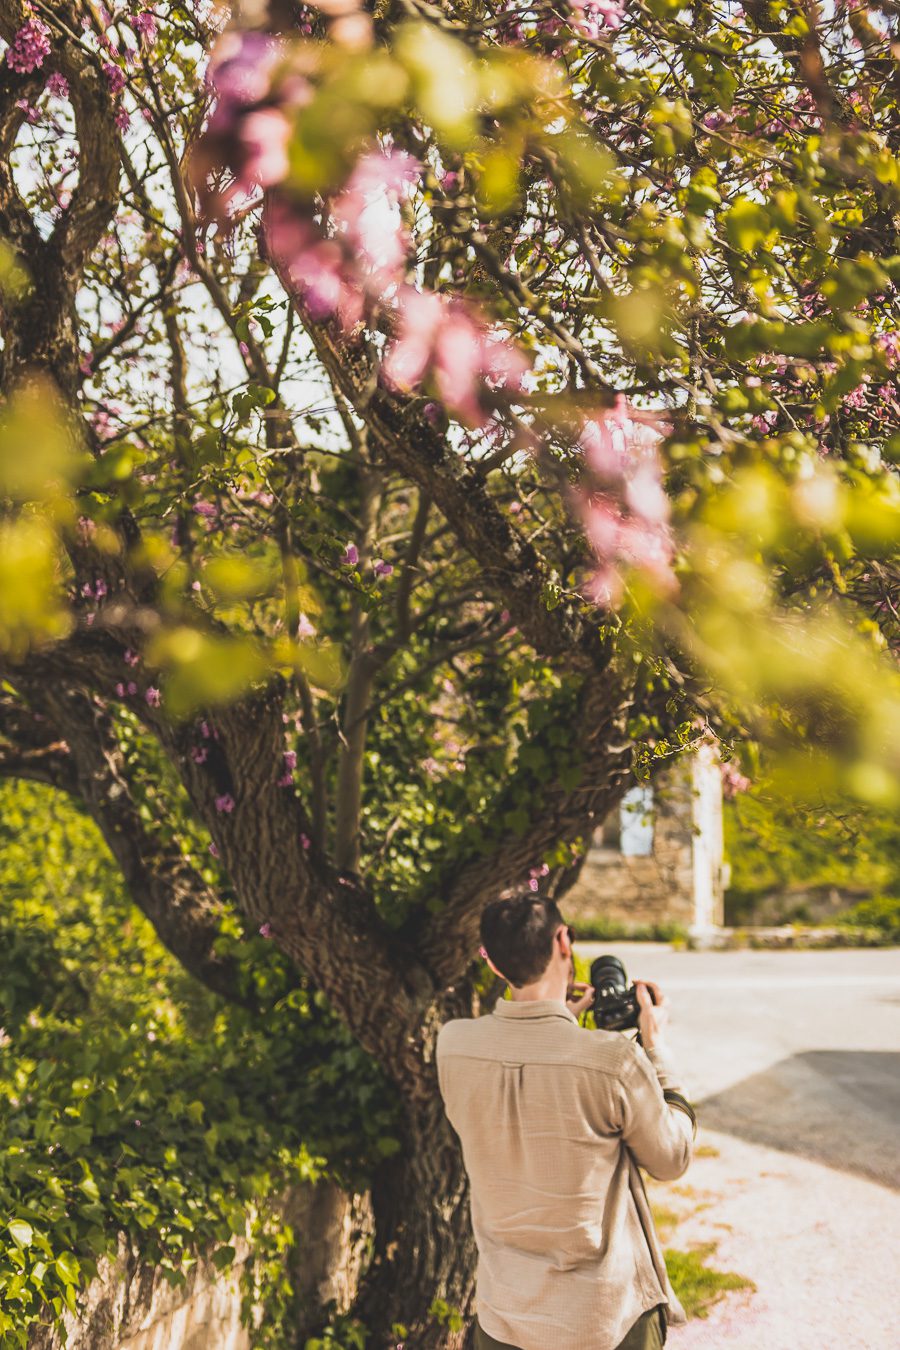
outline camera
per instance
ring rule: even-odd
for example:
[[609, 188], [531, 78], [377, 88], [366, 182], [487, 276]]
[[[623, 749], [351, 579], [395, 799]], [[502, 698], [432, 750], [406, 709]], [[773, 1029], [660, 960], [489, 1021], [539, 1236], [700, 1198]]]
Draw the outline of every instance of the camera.
[[[597, 1028], [613, 1031], [621, 1031], [638, 1027], [639, 1007], [635, 986], [629, 984], [624, 965], [615, 955], [599, 956], [592, 964], [590, 970], [590, 982], [595, 991], [593, 1012]], [[648, 992], [654, 1003], [653, 992], [648, 986]]]

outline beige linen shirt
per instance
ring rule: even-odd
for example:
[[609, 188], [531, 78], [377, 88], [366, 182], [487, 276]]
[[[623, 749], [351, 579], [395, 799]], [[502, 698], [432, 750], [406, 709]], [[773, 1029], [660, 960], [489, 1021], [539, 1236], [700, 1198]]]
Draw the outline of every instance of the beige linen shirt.
[[[694, 1120], [676, 1085], [671, 1066], [655, 1051], [651, 1057], [625, 1034], [583, 1028], [562, 1002], [500, 1000], [490, 1015], [448, 1022], [439, 1031], [436, 1053], [438, 1078], [447, 1116], [459, 1138], [469, 1179], [472, 1225], [478, 1252], [476, 1303], [478, 1321], [489, 1336], [524, 1350], [613, 1350], [644, 1311], [665, 1303], [668, 1321], [683, 1322], [686, 1317], [669, 1283], [638, 1166], [659, 1180], [675, 1180], [686, 1171], [692, 1155]], [[666, 1101], [664, 1089], [672, 1092], [676, 1106]]]

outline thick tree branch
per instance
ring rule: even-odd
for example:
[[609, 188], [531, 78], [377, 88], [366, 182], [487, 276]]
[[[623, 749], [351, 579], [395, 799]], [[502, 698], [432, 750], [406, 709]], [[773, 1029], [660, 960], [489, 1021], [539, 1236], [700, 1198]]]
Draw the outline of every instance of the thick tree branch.
[[[68, 774], [46, 779], [78, 796], [98, 825], [122, 873], [134, 903], [150, 921], [161, 941], [190, 973], [216, 993], [234, 1002], [250, 1002], [242, 991], [238, 963], [215, 952], [215, 944], [220, 935], [223, 907], [177, 845], [144, 825], [129, 782], [124, 761], [110, 717], [100, 701], [81, 690], [56, 682], [23, 680], [31, 712], [9, 695], [4, 695], [0, 713], [3, 736], [13, 739], [17, 730], [27, 732], [29, 719], [48, 738], [67, 747]], [[4, 770], [15, 771], [12, 761], [4, 757]], [[20, 752], [27, 761], [30, 752]]]

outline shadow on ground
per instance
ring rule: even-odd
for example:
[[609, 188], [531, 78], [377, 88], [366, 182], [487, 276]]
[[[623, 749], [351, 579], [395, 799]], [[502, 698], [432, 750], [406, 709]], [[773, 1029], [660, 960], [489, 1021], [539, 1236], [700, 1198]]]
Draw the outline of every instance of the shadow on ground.
[[701, 1125], [756, 1143], [794, 1153], [828, 1166], [864, 1176], [900, 1191], [900, 1053], [861, 1051], [812, 1051], [792, 1056], [697, 1104]]

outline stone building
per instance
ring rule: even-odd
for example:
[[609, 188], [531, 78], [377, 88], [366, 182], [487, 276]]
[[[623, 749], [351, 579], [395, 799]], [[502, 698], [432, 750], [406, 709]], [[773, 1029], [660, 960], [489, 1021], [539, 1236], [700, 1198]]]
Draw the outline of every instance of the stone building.
[[565, 896], [565, 914], [577, 928], [579, 918], [611, 921], [635, 927], [677, 922], [697, 935], [723, 924], [727, 866], [723, 860], [722, 791], [719, 757], [713, 743], [704, 743], [695, 751], [678, 756], [671, 767], [658, 773], [652, 784], [632, 788], [607, 818], [596, 828], [579, 881]]

